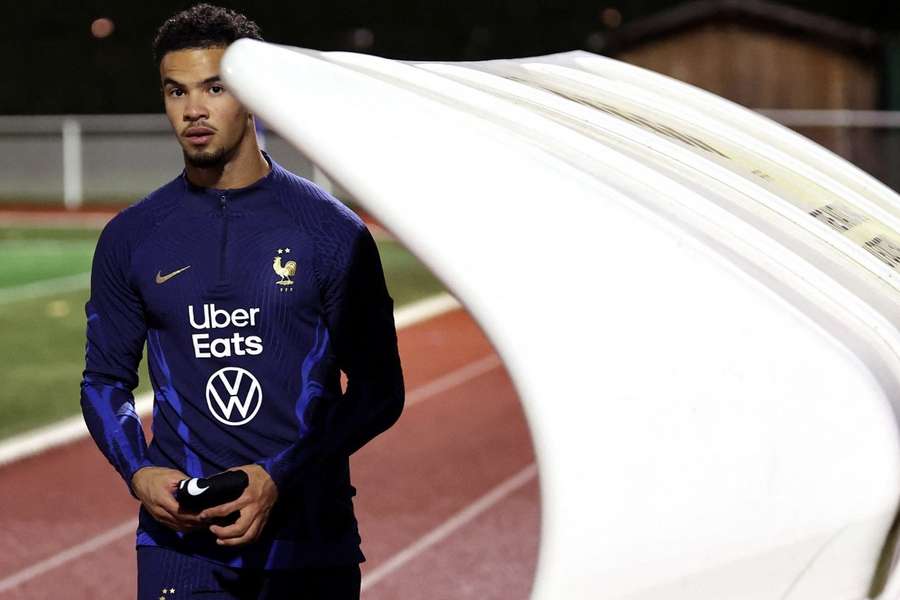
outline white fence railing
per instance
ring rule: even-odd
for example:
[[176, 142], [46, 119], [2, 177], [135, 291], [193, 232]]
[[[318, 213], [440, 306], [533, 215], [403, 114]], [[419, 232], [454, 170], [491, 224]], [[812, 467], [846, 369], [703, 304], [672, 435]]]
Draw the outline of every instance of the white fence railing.
[[767, 109], [759, 112], [793, 129], [831, 150], [875, 177], [896, 191], [900, 191], [900, 171], [895, 166], [900, 163], [900, 111], [836, 110], [801, 110]]
[[[68, 208], [76, 208], [87, 202], [131, 203], [181, 173], [182, 157], [165, 116], [161, 114], [116, 115], [0, 116], [0, 204], [40, 202], [62, 203]], [[900, 171], [893, 167], [900, 163], [900, 112], [828, 110], [761, 110], [763, 114], [799, 131], [859, 166], [896, 190], [900, 190]], [[274, 132], [268, 132], [265, 139], [268, 150], [283, 166], [330, 188], [331, 184], [323, 174]]]
[[[179, 174], [183, 168], [182, 155], [164, 115], [160, 114], [118, 115], [0, 116], [0, 203], [62, 202], [68, 208], [74, 209], [86, 202], [102, 202], [129, 203], [139, 199]], [[266, 148], [279, 163], [296, 173], [330, 186], [324, 175], [275, 133], [269, 131], [266, 135]]]

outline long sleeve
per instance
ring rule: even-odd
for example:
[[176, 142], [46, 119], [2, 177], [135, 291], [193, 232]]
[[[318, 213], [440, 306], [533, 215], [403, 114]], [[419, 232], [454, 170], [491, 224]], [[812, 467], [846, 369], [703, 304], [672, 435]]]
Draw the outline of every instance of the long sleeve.
[[138, 382], [137, 370], [146, 336], [146, 327], [141, 300], [132, 288], [127, 276], [130, 257], [127, 234], [123, 231], [119, 219], [113, 219], [102, 232], [93, 257], [90, 300], [84, 305], [87, 321], [86, 332], [85, 365], [81, 387], [81, 408], [88, 430], [101, 451], [125, 481], [130, 493], [134, 496], [130, 483], [133, 475], [140, 468], [151, 465], [146, 456], [147, 446], [140, 420], [134, 405], [133, 390]]
[[308, 472], [330, 459], [349, 456], [391, 425], [399, 418], [404, 402], [404, 389], [393, 314], [393, 301], [387, 290], [378, 250], [368, 230], [360, 221], [346, 250], [336, 250], [320, 268], [323, 309], [338, 365], [347, 376], [347, 389], [339, 398], [311, 405], [308, 411], [309, 432], [277, 455], [256, 462], [265, 468], [280, 489], [291, 488]]

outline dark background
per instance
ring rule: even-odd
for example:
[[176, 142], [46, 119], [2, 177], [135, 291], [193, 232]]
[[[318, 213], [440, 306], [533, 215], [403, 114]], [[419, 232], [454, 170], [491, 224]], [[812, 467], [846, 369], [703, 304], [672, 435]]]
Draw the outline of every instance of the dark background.
[[[678, 0], [632, 0], [624, 3], [583, 0], [473, 0], [439, 1], [309, 0], [290, 2], [267, 1], [218, 3], [242, 11], [259, 24], [267, 41], [324, 50], [360, 51], [396, 59], [461, 60], [520, 57], [576, 49], [591, 49], [588, 36], [607, 33], [611, 28], [601, 17], [605, 9], [615, 9], [621, 16], [621, 25], [682, 3]], [[161, 108], [156, 73], [149, 46], [157, 28], [170, 14], [196, 3], [187, 1], [146, 3], [106, 2], [54, 2], [38, 0], [30, 2], [8, 2], [6, 18], [0, 20], [4, 80], [0, 88], [0, 114], [115, 113], [159, 112]], [[900, 1], [830, 1], [796, 0], [782, 3], [876, 30], [892, 41], [900, 29]], [[112, 19], [116, 28], [110, 36], [99, 40], [91, 35], [91, 22], [100, 16]]]

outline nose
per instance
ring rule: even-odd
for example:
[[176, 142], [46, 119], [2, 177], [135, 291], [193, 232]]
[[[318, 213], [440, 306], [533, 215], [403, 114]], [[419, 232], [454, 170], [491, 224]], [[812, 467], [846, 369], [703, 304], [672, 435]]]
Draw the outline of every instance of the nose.
[[208, 110], [204, 102], [203, 104], [201, 95], [197, 94], [190, 94], [184, 107], [183, 119], [189, 122], [204, 119], [209, 117]]

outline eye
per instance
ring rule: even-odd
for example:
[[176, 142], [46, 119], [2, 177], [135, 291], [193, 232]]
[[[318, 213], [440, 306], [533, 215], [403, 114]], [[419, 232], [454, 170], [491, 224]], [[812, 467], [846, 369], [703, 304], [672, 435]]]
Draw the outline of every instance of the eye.
[[174, 97], [180, 97], [184, 95], [184, 91], [182, 89], [178, 88], [173, 88], [169, 90], [168, 95]]
[[215, 84], [217, 85], [212, 85], [209, 89], [211, 93], [215, 95], [223, 93], [225, 91], [223, 86], [221, 85]]

